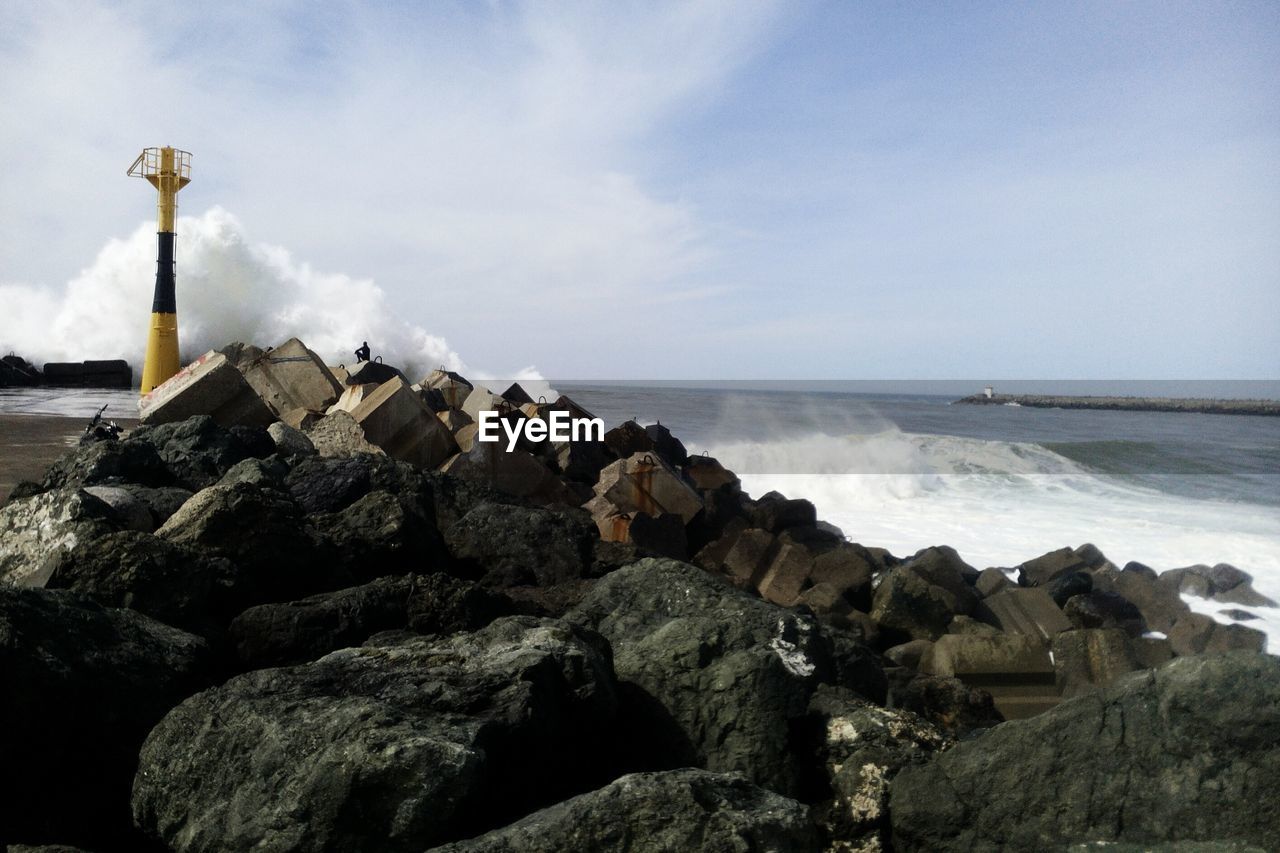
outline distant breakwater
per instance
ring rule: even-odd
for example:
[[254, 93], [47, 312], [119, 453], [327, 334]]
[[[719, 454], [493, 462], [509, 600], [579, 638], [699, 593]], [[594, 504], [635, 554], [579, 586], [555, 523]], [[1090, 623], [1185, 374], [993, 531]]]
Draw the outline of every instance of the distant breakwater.
[[1128, 396], [1081, 396], [1014, 394], [976, 394], [955, 401], [962, 404], [1006, 405], [1042, 408], [1172, 412], [1218, 414], [1280, 416], [1280, 401], [1249, 399], [1168, 398]]

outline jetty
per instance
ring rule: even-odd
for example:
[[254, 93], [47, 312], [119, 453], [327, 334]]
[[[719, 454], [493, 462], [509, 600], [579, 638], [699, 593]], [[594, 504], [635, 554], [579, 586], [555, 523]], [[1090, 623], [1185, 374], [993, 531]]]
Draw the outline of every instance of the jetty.
[[1280, 416], [1280, 401], [1256, 399], [1167, 398], [1131, 396], [1084, 396], [984, 393], [967, 396], [954, 402], [965, 404], [1018, 406], [1040, 408], [1077, 409], [1247, 415]]

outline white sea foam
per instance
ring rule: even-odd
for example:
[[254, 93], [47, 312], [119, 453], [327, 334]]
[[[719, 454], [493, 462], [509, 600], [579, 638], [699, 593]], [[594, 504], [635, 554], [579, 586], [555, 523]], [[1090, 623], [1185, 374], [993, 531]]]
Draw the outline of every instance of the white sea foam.
[[[1052, 549], [1093, 542], [1116, 564], [1137, 560], [1159, 571], [1199, 563], [1227, 562], [1253, 574], [1255, 590], [1280, 601], [1280, 515], [1274, 507], [1183, 498], [1105, 478], [1038, 445], [908, 433], [886, 428], [875, 433], [841, 437], [815, 435], [793, 440], [724, 443], [710, 448], [711, 453], [740, 475], [745, 489], [757, 496], [771, 489], [812, 500], [821, 517], [841, 527], [852, 540], [906, 555], [933, 544], [951, 544], [972, 565], [1010, 567]], [[1268, 631], [1270, 650], [1280, 652], [1280, 609], [1248, 608], [1263, 618], [1245, 624]], [[1228, 623], [1220, 611], [1230, 606], [1196, 600], [1192, 606]]]
[[[351, 363], [354, 349], [367, 339], [375, 353], [413, 378], [439, 365], [467, 373], [468, 367], [444, 338], [401, 318], [380, 287], [369, 279], [315, 270], [283, 248], [250, 240], [237, 218], [217, 206], [199, 216], [179, 218], [177, 268], [180, 339], [184, 361], [236, 339], [272, 347], [296, 335], [330, 364]], [[110, 240], [87, 268], [62, 288], [19, 284], [0, 284], [0, 301], [7, 309], [0, 317], [0, 351], [15, 351], [37, 362], [113, 358], [127, 359], [140, 377], [154, 281], [156, 242], [154, 224], [143, 223], [127, 238]], [[549, 392], [533, 367], [507, 371], [507, 376], [529, 383], [535, 396]]]

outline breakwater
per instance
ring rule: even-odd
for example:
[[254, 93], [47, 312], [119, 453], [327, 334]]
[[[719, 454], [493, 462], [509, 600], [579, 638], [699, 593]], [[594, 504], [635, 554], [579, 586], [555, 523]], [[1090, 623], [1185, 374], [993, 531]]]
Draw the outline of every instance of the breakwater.
[[955, 401], [964, 404], [1024, 406], [1035, 408], [1081, 409], [1129, 411], [1148, 411], [1217, 414], [1280, 416], [1280, 401], [1253, 399], [1170, 398], [1127, 396], [1078, 396], [1023, 394], [976, 394]]

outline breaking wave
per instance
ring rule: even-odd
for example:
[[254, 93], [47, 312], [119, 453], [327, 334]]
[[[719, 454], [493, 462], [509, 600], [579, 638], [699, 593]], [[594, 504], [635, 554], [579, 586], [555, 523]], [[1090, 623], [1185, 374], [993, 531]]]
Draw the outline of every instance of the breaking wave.
[[[280, 247], [250, 241], [235, 216], [217, 206], [199, 216], [179, 218], [178, 294], [183, 362], [236, 339], [272, 347], [296, 335], [332, 365], [352, 361], [354, 349], [365, 339], [384, 360], [401, 367], [413, 378], [439, 365], [465, 372], [469, 369], [445, 339], [399, 317], [385, 292], [371, 280], [315, 270]], [[7, 307], [0, 321], [0, 351], [15, 351], [35, 362], [125, 358], [141, 374], [154, 278], [156, 246], [154, 225], [142, 223], [128, 238], [110, 240], [90, 265], [60, 290], [23, 284], [0, 284], [0, 303]], [[532, 367], [515, 373], [518, 379], [540, 379]]]

